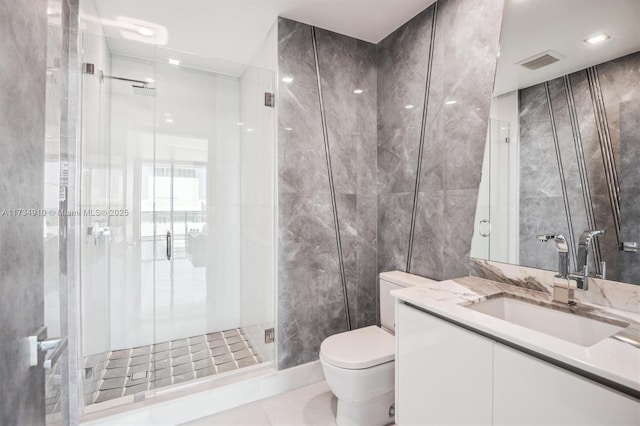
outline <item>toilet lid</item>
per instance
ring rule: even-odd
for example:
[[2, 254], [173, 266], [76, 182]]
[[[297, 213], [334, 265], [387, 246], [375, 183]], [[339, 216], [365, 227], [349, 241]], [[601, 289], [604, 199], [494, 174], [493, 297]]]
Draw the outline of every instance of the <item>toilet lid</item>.
[[324, 361], [334, 366], [347, 369], [363, 369], [372, 367], [395, 359], [395, 340], [394, 336], [387, 332], [376, 326], [371, 326], [363, 328], [341, 333], [328, 337], [321, 343], [320, 354]]

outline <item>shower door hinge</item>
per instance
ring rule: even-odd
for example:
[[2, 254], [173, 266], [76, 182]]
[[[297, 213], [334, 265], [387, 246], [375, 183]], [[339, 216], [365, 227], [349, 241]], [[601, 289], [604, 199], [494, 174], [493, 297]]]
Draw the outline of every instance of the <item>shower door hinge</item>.
[[265, 92], [265, 106], [270, 107], [274, 107], [275, 105], [275, 93]]
[[274, 328], [270, 328], [265, 330], [265, 343], [273, 343], [275, 339], [275, 333]]

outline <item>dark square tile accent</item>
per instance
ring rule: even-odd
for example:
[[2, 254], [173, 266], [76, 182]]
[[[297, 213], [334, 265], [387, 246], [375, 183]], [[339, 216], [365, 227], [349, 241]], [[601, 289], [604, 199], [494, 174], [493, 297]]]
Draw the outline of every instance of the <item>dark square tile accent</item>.
[[121, 367], [119, 368], [115, 368], [106, 370], [105, 375], [104, 373], [103, 379], [110, 379], [114, 378], [125, 377], [127, 373], [127, 368], [125, 367]]
[[130, 362], [129, 365], [132, 366], [144, 364], [149, 364], [150, 362], [150, 355], [140, 355], [142, 356], [132, 357]]
[[175, 340], [171, 342], [171, 349], [173, 349], [181, 347], [188, 346], [188, 340], [186, 339], [181, 339], [179, 340]]
[[233, 336], [231, 337], [226, 339], [227, 344], [229, 345], [234, 344], [239, 342], [243, 342], [243, 339], [239, 336]]
[[229, 348], [225, 345], [226, 346], [223, 346], [211, 349], [211, 354], [214, 356], [218, 356], [226, 354], [229, 354], [230, 352]]
[[235, 343], [229, 346], [231, 352], [234, 352], [242, 350], [247, 348], [247, 347], [243, 342], [241, 343]]
[[124, 396], [129, 395], [130, 395], [141, 392], [145, 392], [148, 388], [148, 383], [142, 383], [144, 384], [140, 384], [133, 386], [125, 388]]
[[216, 365], [227, 363], [234, 360], [230, 354], [226, 354], [224, 355], [214, 357], [214, 361]]
[[227, 346], [225, 340], [221, 339], [220, 340], [216, 340], [212, 341], [209, 342], [209, 347], [213, 349], [213, 348], [220, 347], [225, 347]]
[[187, 346], [183, 346], [185, 347], [182, 347], [174, 349], [171, 350], [171, 357], [174, 358], [188, 354], [189, 354], [189, 347]]
[[194, 353], [209, 349], [208, 348], [208, 346], [206, 342], [202, 342], [202, 343], [195, 344], [191, 346], [190, 347], [190, 352], [193, 353]]
[[235, 360], [238, 360], [249, 357], [252, 357], [253, 355], [249, 349], [246, 349], [232, 353]]
[[218, 340], [223, 338], [223, 336], [221, 332], [214, 332], [216, 333], [211, 333], [206, 335], [207, 341]]
[[107, 364], [106, 367], [108, 369], [125, 367], [128, 365], [129, 359], [130, 358], [121, 358], [119, 359], [110, 360]]
[[132, 350], [131, 357], [141, 356], [139, 355], [145, 355], [151, 353], [151, 346], [145, 346], [141, 347], [135, 348]]
[[163, 342], [165, 343], [161, 343], [153, 345], [152, 352], [154, 353], [166, 351], [170, 349], [170, 342]]
[[171, 360], [172, 366], [176, 366], [188, 363], [191, 363], [191, 355], [187, 354], [176, 358], [172, 358]]
[[218, 373], [222, 373], [224, 372], [233, 370], [237, 368], [236, 363], [232, 361], [224, 364], [218, 365], [217, 368]]
[[213, 367], [214, 365], [213, 361], [210, 357], [205, 359], [204, 359], [194, 362], [194, 370], [198, 370], [209, 367]]
[[246, 357], [248, 358], [244, 358], [238, 361], [238, 367], [240, 368], [257, 364], [257, 362], [254, 357]]
[[109, 356], [109, 359], [113, 359], [128, 358], [130, 355], [131, 349], [125, 349], [123, 350], [119, 350], [111, 352]]
[[201, 336], [196, 336], [188, 338], [189, 344], [189, 345], [193, 345], [201, 343], [204, 343], [208, 340], [206, 340], [204, 335], [199, 335]]
[[193, 367], [192, 363], [188, 362], [190, 363], [180, 365], [172, 369], [172, 374], [174, 377], [188, 372], [192, 372], [193, 371]]
[[195, 378], [194, 372], [192, 371], [190, 372], [174, 376], [174, 384], [185, 382], [191, 380]]
[[239, 333], [237, 329], [233, 329], [231, 330], [227, 330], [223, 332], [223, 336], [226, 338], [234, 336], [239, 335]]
[[198, 361], [204, 359], [210, 358], [211, 356], [208, 349], [200, 352], [194, 353], [191, 355], [192, 359], [193, 362]]
[[199, 378], [217, 374], [216, 368], [212, 367], [207, 367], [209, 368], [200, 369], [195, 371], [196, 378]]

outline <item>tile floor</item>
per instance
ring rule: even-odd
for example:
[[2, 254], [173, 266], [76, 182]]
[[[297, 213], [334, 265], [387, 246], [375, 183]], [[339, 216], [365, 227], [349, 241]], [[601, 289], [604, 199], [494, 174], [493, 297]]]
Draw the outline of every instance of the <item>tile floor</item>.
[[319, 382], [284, 393], [270, 398], [248, 404], [191, 422], [184, 424], [191, 426], [269, 426], [273, 425], [284, 426], [321, 426], [336, 425], [335, 418], [337, 400], [324, 380]]
[[262, 356], [251, 344], [242, 329], [233, 329], [140, 347], [120, 350], [91, 356], [85, 359], [85, 378], [84, 383], [85, 405], [95, 404], [161, 387], [233, 370], [263, 362]]

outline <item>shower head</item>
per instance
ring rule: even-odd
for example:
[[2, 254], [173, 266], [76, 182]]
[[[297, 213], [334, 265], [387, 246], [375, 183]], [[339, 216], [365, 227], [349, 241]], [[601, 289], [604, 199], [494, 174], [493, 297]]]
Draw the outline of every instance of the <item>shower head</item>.
[[143, 85], [132, 85], [135, 94], [140, 96], [155, 97], [157, 96], [157, 92], [155, 88], [150, 88], [147, 83]]

